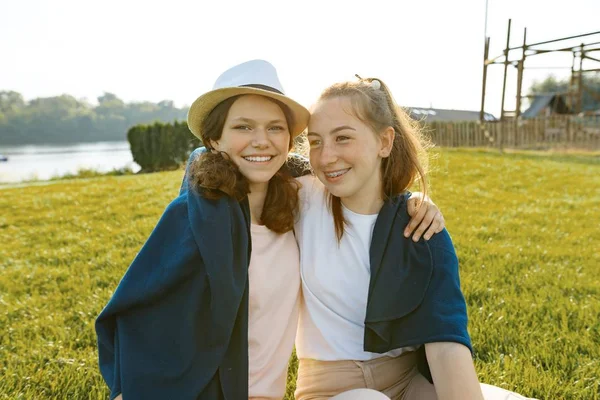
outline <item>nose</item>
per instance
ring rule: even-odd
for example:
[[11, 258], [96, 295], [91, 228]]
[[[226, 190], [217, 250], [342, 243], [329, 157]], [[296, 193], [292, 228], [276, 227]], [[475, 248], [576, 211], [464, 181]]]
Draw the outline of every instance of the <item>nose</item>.
[[258, 128], [255, 130], [255, 134], [252, 142], [252, 146], [259, 149], [264, 149], [268, 147], [269, 147], [269, 140], [267, 131], [263, 128]]
[[333, 164], [338, 160], [337, 152], [334, 145], [329, 143], [330, 142], [325, 142], [322, 147], [319, 158], [319, 163], [321, 166], [325, 166]]

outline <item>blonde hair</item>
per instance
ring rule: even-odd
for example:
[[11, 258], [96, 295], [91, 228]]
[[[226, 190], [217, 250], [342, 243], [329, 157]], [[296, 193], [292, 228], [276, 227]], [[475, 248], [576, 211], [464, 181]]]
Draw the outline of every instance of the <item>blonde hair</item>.
[[[395, 132], [392, 148], [390, 155], [382, 160], [381, 164], [382, 182], [382, 198], [386, 200], [397, 196], [405, 192], [413, 183], [418, 182], [420, 190], [427, 194], [428, 182], [426, 177], [428, 164], [427, 150], [431, 147], [431, 143], [424, 135], [418, 122], [411, 119], [405, 111], [396, 104], [389, 89], [381, 80], [374, 78], [359, 78], [359, 81], [351, 81], [334, 84], [323, 91], [318, 101], [336, 98], [347, 98], [350, 102], [353, 114], [373, 130], [377, 135], [389, 127], [393, 128]], [[343, 215], [340, 198], [329, 194], [329, 204], [332, 210], [338, 242], [343, 237], [345, 221]]]

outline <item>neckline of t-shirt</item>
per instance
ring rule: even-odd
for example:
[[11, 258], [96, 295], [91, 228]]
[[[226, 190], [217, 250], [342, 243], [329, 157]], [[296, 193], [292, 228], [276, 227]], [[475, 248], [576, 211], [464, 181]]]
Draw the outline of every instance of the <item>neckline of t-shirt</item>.
[[365, 220], [371, 220], [376, 219], [379, 213], [371, 214], [363, 214], [357, 213], [351, 210], [342, 203], [341, 203], [343, 210], [351, 216], [357, 218]]

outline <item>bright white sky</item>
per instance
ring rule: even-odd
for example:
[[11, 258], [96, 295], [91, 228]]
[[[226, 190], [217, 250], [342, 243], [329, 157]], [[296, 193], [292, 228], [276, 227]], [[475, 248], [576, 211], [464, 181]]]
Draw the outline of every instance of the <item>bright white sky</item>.
[[[288, 95], [309, 106], [323, 88], [332, 83], [353, 78], [354, 74], [379, 77], [391, 87], [396, 99], [401, 105], [479, 110], [480, 103], [486, 0], [389, 0], [337, 1], [197, 0], [193, 1], [171, 0], [0, 0], [0, 90], [14, 90], [23, 94], [26, 100], [65, 93], [93, 101], [106, 90], [127, 101], [172, 99], [179, 106], [188, 105], [199, 95], [210, 89], [219, 74], [232, 65], [255, 58], [267, 59], [276, 66]], [[513, 19], [511, 43], [514, 47], [522, 43], [523, 27], [527, 26], [530, 43], [600, 30], [600, 0], [489, 0], [487, 32], [491, 39], [491, 56], [500, 55], [505, 44], [508, 17]], [[499, 115], [502, 78], [502, 65], [489, 68], [486, 111]], [[567, 53], [561, 56], [546, 55], [530, 58], [527, 65], [571, 66], [572, 56]], [[569, 69], [526, 71], [524, 87], [552, 72], [559, 77], [569, 74]], [[516, 70], [511, 66], [506, 103], [508, 109], [514, 109], [516, 88]], [[589, 62], [583, 67], [600, 68], [600, 63]], [[600, 34], [583, 40], [600, 42]], [[560, 45], [582, 43], [578, 40]]]

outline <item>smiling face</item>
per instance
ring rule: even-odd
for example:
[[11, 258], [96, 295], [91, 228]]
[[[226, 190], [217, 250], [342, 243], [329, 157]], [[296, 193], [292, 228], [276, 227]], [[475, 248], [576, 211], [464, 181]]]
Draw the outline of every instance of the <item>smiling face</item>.
[[265, 190], [269, 181], [278, 171], [286, 160], [290, 149], [291, 139], [285, 114], [278, 104], [264, 96], [252, 95], [244, 95], [239, 98], [231, 105], [224, 124], [221, 136], [218, 140], [210, 140], [211, 146], [218, 151], [225, 152], [229, 157], [239, 168], [241, 173], [250, 181], [250, 191]]
[[310, 162], [317, 176], [327, 188], [332, 195], [339, 197], [346, 206], [352, 210], [359, 212], [361, 204], [371, 203], [382, 197], [381, 160], [390, 154], [393, 131], [390, 137], [388, 133], [376, 134], [373, 129], [354, 115], [352, 105], [348, 97], [334, 97], [319, 101], [313, 109], [308, 129], [308, 139], [310, 146]]

